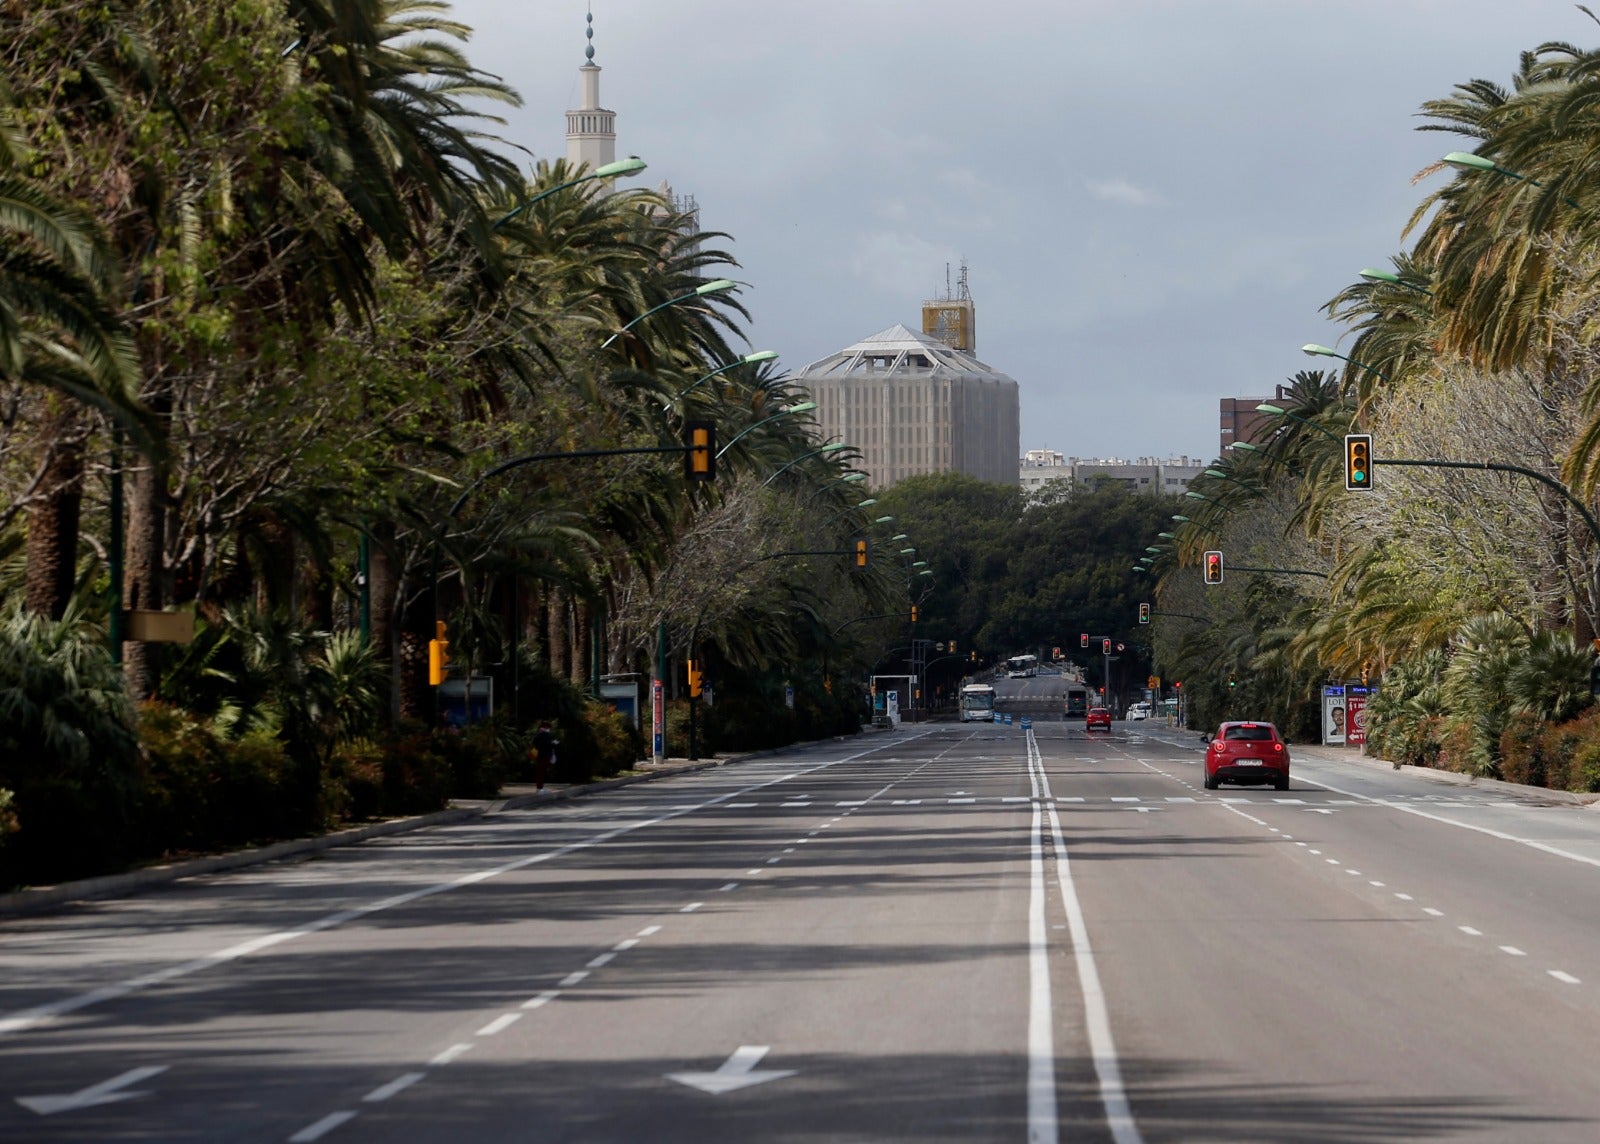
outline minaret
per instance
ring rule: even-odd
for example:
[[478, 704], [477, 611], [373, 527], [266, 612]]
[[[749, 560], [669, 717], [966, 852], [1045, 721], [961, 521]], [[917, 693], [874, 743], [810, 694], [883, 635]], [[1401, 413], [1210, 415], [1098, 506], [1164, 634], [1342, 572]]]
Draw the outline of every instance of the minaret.
[[567, 160], [574, 167], [582, 166], [591, 171], [615, 160], [615, 113], [599, 105], [599, 79], [601, 68], [594, 64], [592, 11], [586, 15], [588, 43], [585, 50], [586, 63], [579, 68], [582, 84], [581, 107], [567, 112]]

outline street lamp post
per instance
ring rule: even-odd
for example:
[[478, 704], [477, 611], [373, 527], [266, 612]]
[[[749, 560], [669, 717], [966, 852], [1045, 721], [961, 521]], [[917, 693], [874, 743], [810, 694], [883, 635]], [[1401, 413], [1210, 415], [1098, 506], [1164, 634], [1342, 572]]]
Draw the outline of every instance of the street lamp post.
[[1330, 347], [1314, 343], [1307, 343], [1301, 347], [1302, 352], [1310, 356], [1319, 356], [1336, 358], [1366, 371], [1386, 382], [1391, 382], [1390, 378], [1375, 368], [1362, 362], [1339, 353]]
[[740, 365], [753, 364], [774, 359], [778, 356], [777, 351], [763, 350], [748, 354], [720, 366], [699, 378], [677, 394], [661, 408], [661, 412], [665, 414], [671, 410], [673, 406], [704, 382]]
[[767, 486], [788, 470], [799, 463], [816, 456], [829, 454], [848, 448], [847, 444], [843, 442], [831, 442], [795, 458], [778, 469], [763, 482], [763, 488]]
[[736, 289], [738, 284], [731, 280], [719, 279], [704, 284], [689, 292], [659, 304], [633, 318], [605, 340], [602, 344], [601, 349], [609, 347], [616, 339], [642, 321], [659, 311], [682, 302], [715, 293]]
[[590, 172], [542, 191], [520, 204], [494, 223], [492, 228], [496, 230], [531, 206], [543, 199], [560, 191], [591, 180], [613, 178], [644, 171], [647, 164], [635, 156], [601, 166]]
[[738, 441], [751, 432], [783, 417], [795, 414], [809, 412], [817, 408], [816, 403], [807, 401], [783, 407], [776, 413], [745, 428], [729, 440], [716, 454], [719, 460]]
[[1274, 404], [1263, 402], [1254, 407], [1256, 411], [1283, 417], [1296, 421], [1318, 431], [1342, 447], [1343, 443], [1340, 438], [1312, 420], [1302, 417]]

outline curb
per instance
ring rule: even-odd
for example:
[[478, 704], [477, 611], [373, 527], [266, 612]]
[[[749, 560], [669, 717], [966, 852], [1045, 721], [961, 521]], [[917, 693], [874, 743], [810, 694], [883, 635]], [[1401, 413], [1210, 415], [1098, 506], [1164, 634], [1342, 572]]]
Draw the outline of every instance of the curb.
[[774, 753], [762, 751], [708, 760], [590, 783], [478, 803], [463, 800], [463, 804], [421, 816], [393, 819], [312, 837], [287, 840], [263, 846], [37, 888], [0, 894], [0, 917], [21, 916], [79, 902], [116, 896], [201, 875], [268, 863], [358, 843], [374, 838], [491, 816], [502, 811], [565, 800], [674, 775], [692, 773]]

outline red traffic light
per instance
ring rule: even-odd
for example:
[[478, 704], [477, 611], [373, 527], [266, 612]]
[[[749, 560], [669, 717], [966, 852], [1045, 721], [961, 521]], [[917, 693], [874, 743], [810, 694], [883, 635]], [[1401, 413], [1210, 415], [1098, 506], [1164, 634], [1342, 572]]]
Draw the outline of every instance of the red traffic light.
[[1211, 550], [1203, 553], [1203, 569], [1204, 583], [1208, 585], [1217, 585], [1224, 582], [1224, 560], [1222, 551]]
[[1102, 640], [1102, 648], [1103, 654], [1109, 655], [1111, 650], [1111, 645], [1112, 641], [1108, 638]]
[[1089, 647], [1090, 638], [1088, 633], [1082, 633], [1080, 639], [1080, 647], [1086, 649]]

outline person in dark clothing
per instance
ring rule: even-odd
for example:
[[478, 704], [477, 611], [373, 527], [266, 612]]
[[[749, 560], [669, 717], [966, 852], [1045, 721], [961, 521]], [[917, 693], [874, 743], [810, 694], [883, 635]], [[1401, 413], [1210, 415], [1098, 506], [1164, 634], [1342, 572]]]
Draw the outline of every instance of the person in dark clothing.
[[541, 722], [532, 740], [530, 751], [533, 765], [536, 790], [542, 790], [549, 776], [555, 757], [556, 740], [548, 722]]

